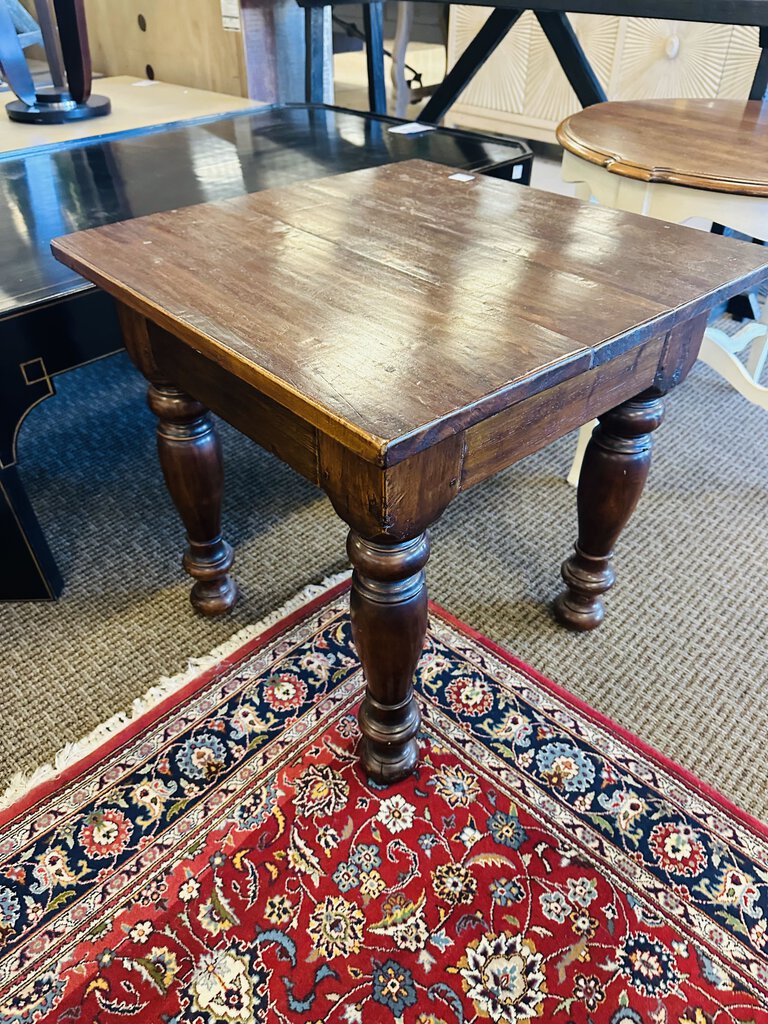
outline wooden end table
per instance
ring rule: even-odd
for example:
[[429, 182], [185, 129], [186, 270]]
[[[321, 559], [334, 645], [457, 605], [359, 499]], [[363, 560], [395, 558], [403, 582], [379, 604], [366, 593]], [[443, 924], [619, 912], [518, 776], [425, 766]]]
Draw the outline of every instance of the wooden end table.
[[18, 440], [35, 427], [25, 419], [38, 404], [55, 394], [56, 380], [61, 374], [122, 349], [121, 333], [111, 298], [53, 259], [49, 241], [66, 230], [79, 230], [215, 199], [220, 200], [317, 177], [416, 158], [528, 184], [533, 154], [522, 141], [442, 128], [420, 134], [397, 134], [398, 120], [325, 106], [290, 104], [156, 128], [141, 129], [0, 155], [0, 188], [16, 199], [0, 206], [0, 566], [0, 601], [55, 599], [64, 584], [24, 486]]
[[56, 257], [116, 297], [127, 349], [150, 382], [149, 403], [159, 419], [159, 452], [168, 487], [188, 531], [185, 567], [195, 579], [191, 600], [204, 613], [222, 612], [233, 604], [232, 551], [219, 532], [223, 471], [210, 409], [322, 487], [349, 528], [348, 552], [354, 568], [351, 602], [353, 634], [368, 685], [360, 714], [363, 764], [373, 778], [388, 783], [409, 773], [417, 762], [418, 709], [411, 686], [426, 630], [428, 529], [457, 495], [599, 414], [602, 422], [589, 446], [579, 488], [579, 534], [575, 552], [562, 566], [566, 587], [555, 606], [560, 622], [577, 629], [593, 628], [603, 617], [602, 595], [613, 585], [612, 550], [640, 495], [650, 465], [651, 433], [662, 421], [664, 393], [682, 381], [696, 357], [710, 307], [768, 276], [768, 254], [759, 247], [426, 163], [410, 161], [86, 230], [53, 242]]

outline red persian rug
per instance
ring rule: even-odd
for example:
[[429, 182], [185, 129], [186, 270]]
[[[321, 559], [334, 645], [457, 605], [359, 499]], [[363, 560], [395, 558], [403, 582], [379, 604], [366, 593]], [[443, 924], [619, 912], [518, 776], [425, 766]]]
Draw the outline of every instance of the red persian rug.
[[404, 1022], [408, 1024], [516, 1024], [539, 1020], [572, 1024], [717, 1024], [768, 1022], [768, 831], [621, 729], [435, 607], [418, 676], [424, 719], [421, 768], [407, 781], [385, 790], [366, 779], [358, 766], [356, 708], [364, 685], [351, 641], [345, 588], [335, 588], [202, 676], [81, 763], [7, 811], [0, 832], [0, 1023], [46, 1022], [203, 1024]]

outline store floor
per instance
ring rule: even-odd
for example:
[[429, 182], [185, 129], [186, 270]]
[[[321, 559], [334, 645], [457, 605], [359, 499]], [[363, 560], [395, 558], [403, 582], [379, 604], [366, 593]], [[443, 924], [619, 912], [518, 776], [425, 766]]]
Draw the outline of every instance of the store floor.
[[[428, 568], [431, 593], [442, 605], [726, 793], [750, 812], [768, 820], [763, 751], [768, 724], [765, 642], [768, 583], [768, 453], [765, 412], [749, 405], [705, 367], [697, 365], [687, 383], [670, 396], [667, 422], [658, 430], [655, 461], [644, 497], [617, 553], [618, 586], [609, 597], [606, 623], [593, 634], [573, 635], [554, 625], [547, 606], [559, 589], [559, 565], [575, 538], [575, 495], [564, 479], [574, 449], [571, 436], [458, 498], [433, 530], [433, 555]], [[160, 477], [143, 383], [123, 354], [58, 378], [60, 394], [32, 411], [19, 438], [24, 479], [67, 583], [59, 603], [0, 605], [0, 788], [17, 768], [31, 769], [142, 695], [162, 674], [174, 675], [245, 625], [259, 620], [304, 587], [344, 568], [345, 528], [320, 492], [230, 428], [222, 429], [228, 471], [224, 530], [236, 548], [236, 574], [243, 596], [233, 615], [214, 622], [194, 615], [188, 601], [189, 582], [180, 569], [183, 534]]]

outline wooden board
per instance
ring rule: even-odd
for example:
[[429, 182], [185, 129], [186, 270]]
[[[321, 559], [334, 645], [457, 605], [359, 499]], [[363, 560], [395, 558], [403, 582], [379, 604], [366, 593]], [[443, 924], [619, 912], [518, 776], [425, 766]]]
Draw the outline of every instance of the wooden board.
[[58, 239], [52, 244], [57, 257], [134, 309], [368, 460], [386, 464], [464, 429], [501, 410], [665, 332], [768, 275], [768, 253], [759, 247], [487, 178], [454, 174], [450, 169], [419, 161], [413, 161], [110, 225]]
[[9, 153], [121, 133], [166, 124], [177, 123], [243, 110], [256, 109], [262, 105], [253, 100], [160, 82], [126, 76], [96, 79], [93, 86], [94, 93], [108, 96], [112, 104], [112, 112], [104, 117], [58, 125], [21, 124], [0, 117], [0, 153]]
[[768, 117], [764, 104], [757, 101], [680, 99], [650, 101], [612, 102], [596, 105], [571, 116], [558, 128], [557, 137], [563, 148], [618, 175], [648, 182], [659, 182], [739, 195], [768, 196]]
[[[155, 78], [177, 84], [240, 96], [248, 96], [248, 81], [241, 31], [228, 31], [223, 27], [220, 0], [184, 0], [182, 5], [165, 0], [85, 0], [89, 39], [94, 68], [110, 76], [127, 74], [147, 78], [147, 64], [151, 67]], [[139, 26], [139, 14], [144, 19], [145, 30]]]

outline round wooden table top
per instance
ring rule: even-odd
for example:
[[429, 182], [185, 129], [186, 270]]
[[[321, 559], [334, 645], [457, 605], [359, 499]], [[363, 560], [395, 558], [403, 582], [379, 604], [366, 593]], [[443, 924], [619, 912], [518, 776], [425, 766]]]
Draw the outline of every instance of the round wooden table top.
[[735, 194], [768, 197], [768, 104], [757, 101], [682, 99], [674, 100], [607, 102], [591, 106], [565, 119], [557, 129], [557, 139], [566, 150], [613, 173], [642, 181], [664, 183]]

